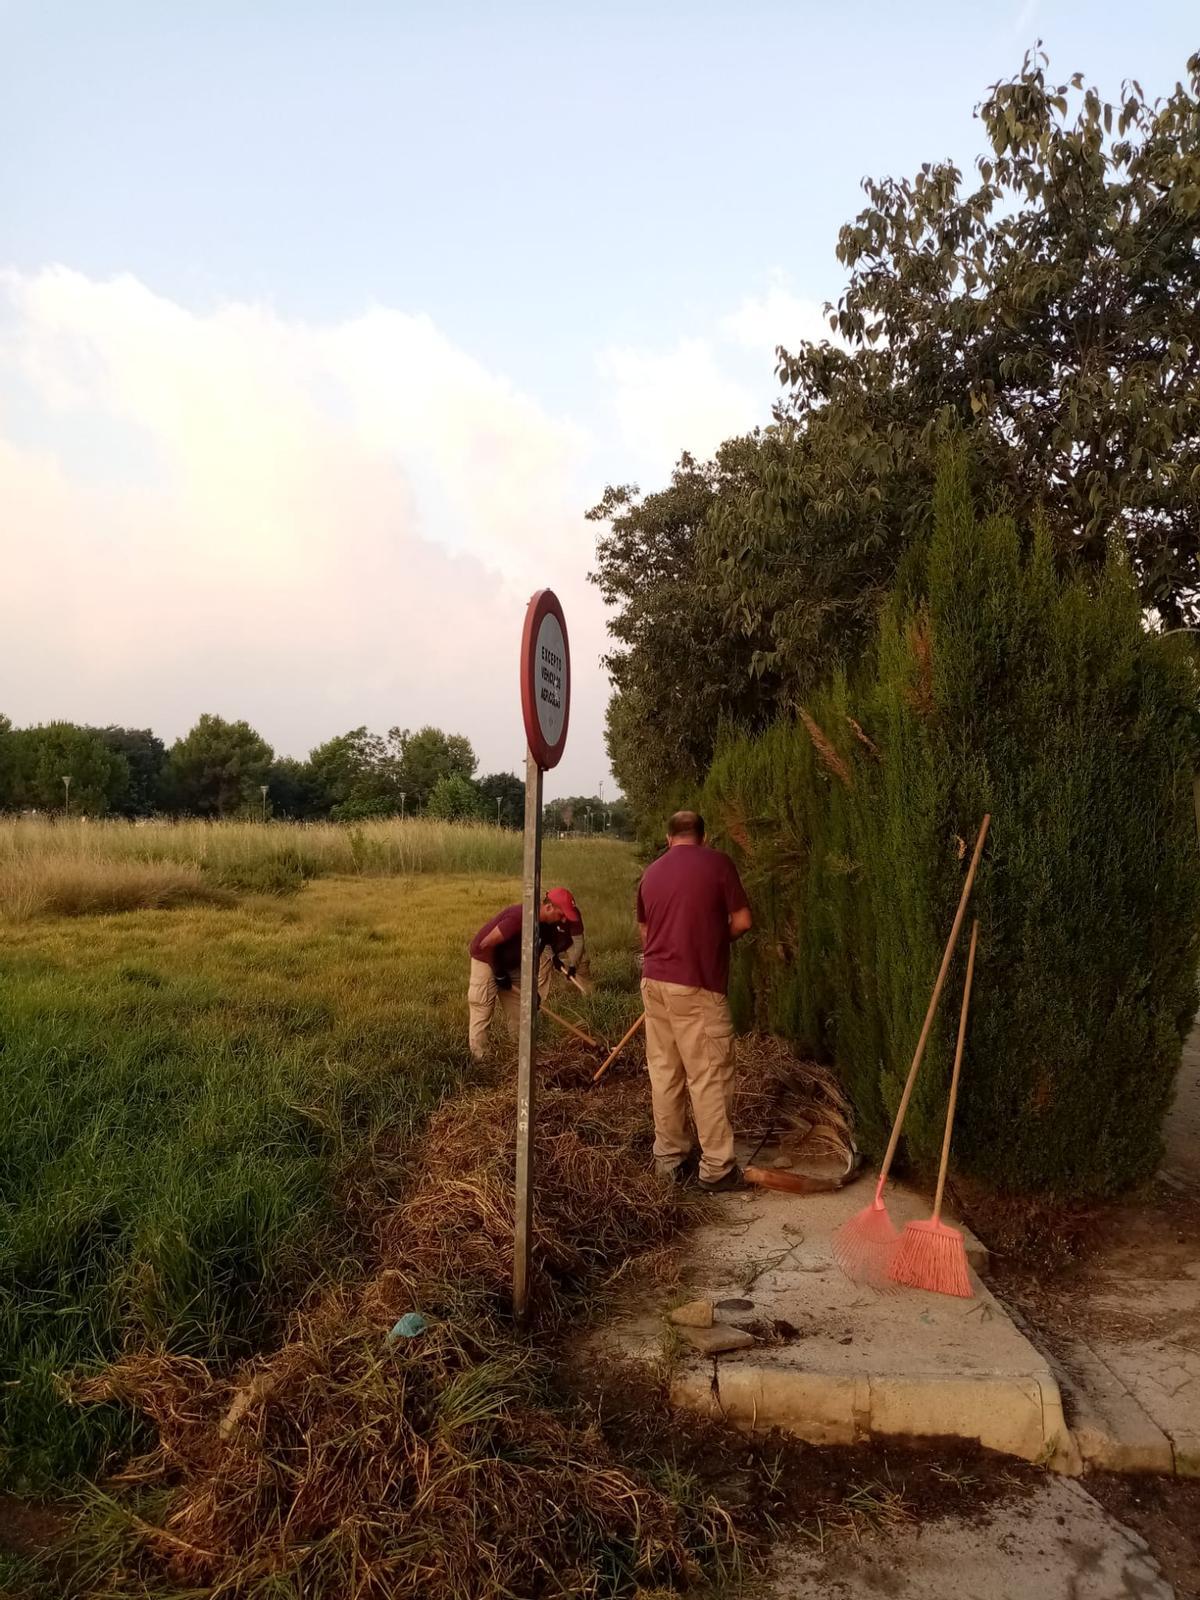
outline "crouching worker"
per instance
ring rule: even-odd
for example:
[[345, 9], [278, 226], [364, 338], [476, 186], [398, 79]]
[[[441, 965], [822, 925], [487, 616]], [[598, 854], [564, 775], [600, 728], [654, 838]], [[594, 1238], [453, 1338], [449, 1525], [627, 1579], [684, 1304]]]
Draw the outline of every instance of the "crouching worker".
[[[734, 1076], [734, 1037], [727, 997], [730, 944], [750, 929], [753, 918], [734, 862], [724, 853], [705, 847], [703, 819], [695, 812], [680, 811], [669, 820], [667, 852], [646, 869], [637, 892], [637, 918], [643, 946], [642, 994], [646, 1019], [646, 1043], [655, 1127], [654, 1157], [660, 1175], [684, 1183], [698, 1176], [701, 1189], [718, 1192], [743, 1186], [742, 1174], [735, 1162], [731, 1110]], [[689, 1100], [700, 1151], [693, 1149], [687, 1118]]]
[[[475, 1060], [484, 1058], [489, 1029], [498, 999], [511, 1037], [517, 1035], [520, 1005], [522, 910], [520, 903], [504, 908], [479, 930], [470, 943], [469, 1016], [469, 1049]], [[556, 930], [563, 924], [580, 920], [578, 908], [569, 890], [555, 887], [545, 894], [539, 911], [538, 950], [538, 995], [544, 998], [550, 983]]]

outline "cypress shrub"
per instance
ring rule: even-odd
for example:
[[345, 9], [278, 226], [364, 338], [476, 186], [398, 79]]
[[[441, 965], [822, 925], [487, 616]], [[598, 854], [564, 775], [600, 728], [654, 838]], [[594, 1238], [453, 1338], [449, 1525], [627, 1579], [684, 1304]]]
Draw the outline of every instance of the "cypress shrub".
[[[965, 455], [952, 452], [941, 465], [928, 540], [883, 614], [871, 669], [852, 685], [840, 677], [762, 737], [724, 741], [698, 801], [744, 870], [758, 929], [738, 956], [733, 992], [738, 1016], [779, 1030], [838, 1065], [857, 1108], [861, 1145], [879, 1154], [899, 1098], [982, 813], [994, 817], [974, 897], [981, 944], [954, 1146], [956, 1168], [998, 1191], [1076, 1200], [1115, 1193], [1150, 1176], [1160, 1156], [1160, 1128], [1195, 1007], [1200, 940], [1200, 858], [1191, 782], [1200, 760], [1196, 661], [1187, 642], [1147, 634], [1133, 580], [1116, 552], [1100, 577], [1058, 570], [1044, 529], [1019, 529], [1008, 515], [976, 516]], [[918, 1169], [933, 1167], [940, 1147], [961, 969], [961, 951], [906, 1123], [907, 1156]]]

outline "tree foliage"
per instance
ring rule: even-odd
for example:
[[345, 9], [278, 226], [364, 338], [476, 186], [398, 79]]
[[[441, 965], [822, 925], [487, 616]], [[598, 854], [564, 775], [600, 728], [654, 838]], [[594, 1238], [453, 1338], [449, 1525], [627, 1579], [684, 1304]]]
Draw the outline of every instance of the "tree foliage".
[[[698, 800], [713, 830], [741, 860], [758, 930], [740, 951], [735, 994], [739, 1011], [834, 1058], [853, 1095], [862, 1146], [878, 1153], [887, 1137], [961, 887], [966, 855], [985, 811], [994, 818], [972, 906], [981, 921], [979, 960], [954, 1146], [958, 1168], [998, 1190], [1069, 1199], [1114, 1193], [1152, 1175], [1159, 1156], [1159, 1131], [1196, 1003], [1200, 881], [1191, 777], [1200, 762], [1199, 674], [1191, 645], [1145, 631], [1137, 586], [1120, 551], [1098, 572], [1058, 573], [1046, 524], [1021, 529], [1012, 516], [976, 515], [961, 451], [945, 461], [934, 500], [933, 530], [914, 581], [888, 599], [869, 660], [851, 681], [837, 673], [762, 735], [725, 743]], [[911, 1161], [929, 1170], [940, 1149], [955, 1014], [944, 1008], [904, 1126]]]
[[438, 783], [443, 779], [456, 776], [471, 780], [478, 763], [469, 739], [461, 734], [448, 734], [428, 724], [415, 732], [394, 728], [389, 731], [388, 743], [398, 783], [406, 794], [408, 806], [415, 811], [423, 810]]
[[169, 751], [151, 730], [110, 726], [96, 730], [63, 723], [16, 729], [0, 714], [0, 810], [23, 807], [55, 811], [64, 808], [63, 775], [71, 775], [71, 810], [94, 815], [146, 816], [158, 810], [216, 818], [242, 814], [258, 816], [263, 808], [262, 785], [267, 785], [266, 813], [278, 818], [348, 820], [421, 812], [441, 785], [444, 791], [440, 803], [458, 815], [465, 792], [457, 782], [445, 791], [447, 780], [462, 780], [472, 796], [471, 814], [495, 818], [495, 798], [500, 797], [505, 825], [522, 825], [525, 787], [513, 774], [491, 774], [479, 787], [470, 781], [477, 762], [468, 738], [427, 726], [414, 733], [394, 727], [384, 736], [360, 726], [322, 743], [304, 760], [274, 756], [270, 747], [249, 724], [206, 714]]
[[261, 804], [260, 786], [267, 781], [273, 757], [272, 747], [245, 721], [230, 722], [215, 714], [204, 713], [187, 735], [171, 746], [168, 762], [168, 784], [172, 808], [200, 816], [227, 817], [244, 810], [256, 810]]
[[127, 816], [147, 816], [159, 808], [163, 800], [163, 786], [167, 760], [166, 746], [150, 729], [132, 729], [110, 725], [96, 731], [98, 737], [113, 754], [123, 757], [128, 767], [128, 782], [125, 792], [114, 804], [114, 809]]
[[513, 773], [492, 773], [480, 779], [477, 786], [484, 803], [483, 815], [489, 820], [498, 820], [500, 826], [518, 829], [523, 828], [525, 803], [525, 783]]
[[967, 435], [991, 502], [1012, 509], [1025, 533], [1040, 518], [1061, 573], [1078, 561], [1098, 572], [1112, 543], [1124, 548], [1144, 602], [1170, 627], [1200, 624], [1200, 54], [1170, 97], [1152, 106], [1134, 83], [1111, 105], [1079, 78], [1055, 85], [1041, 56], [992, 89], [977, 113], [989, 145], [969, 183], [951, 162], [926, 163], [912, 179], [867, 180], [867, 206], [838, 238], [849, 283], [829, 315], [835, 339], [778, 352], [784, 395], [768, 430], [724, 444], [710, 464], [683, 457], [665, 490], [640, 496], [628, 487], [610, 488], [589, 515], [608, 522], [593, 575], [613, 611], [608, 743], [614, 769], [643, 823], [662, 815], [706, 768], [723, 727], [761, 730], [838, 668], [852, 672], [874, 640], [876, 619], [893, 586], [925, 551], [937, 458], [948, 440]]
[[70, 810], [77, 815], [102, 816], [122, 805], [129, 788], [130, 770], [124, 755], [113, 752], [98, 731], [65, 722], [55, 722], [11, 731], [13, 804], [42, 811], [58, 812], [66, 809], [67, 789], [63, 778], [69, 777]]
[[596, 571], [591, 575], [613, 612], [608, 629], [618, 646], [604, 659], [616, 689], [607, 718], [607, 742], [614, 773], [637, 812], [653, 812], [670, 792], [700, 778], [711, 756], [713, 736], [721, 717], [751, 713], [751, 645], [727, 631], [703, 548], [707, 520], [721, 496], [744, 484], [756, 464], [760, 441], [747, 438], [724, 445], [713, 462], [701, 464], [685, 452], [665, 490], [641, 496], [633, 485], [610, 487], [587, 517], [608, 523], [609, 531], [598, 538]]
[[432, 818], [449, 821], [487, 820], [486, 804], [477, 786], [458, 772], [439, 778], [430, 794], [425, 809], [427, 815]]
[[953, 163], [926, 163], [914, 178], [865, 182], [869, 204], [839, 236], [838, 253], [851, 278], [829, 320], [846, 348], [811, 345], [780, 355], [780, 375], [791, 391], [781, 413], [794, 428], [844, 412], [853, 421], [853, 483], [839, 503], [830, 478], [828, 510], [843, 513], [861, 538], [870, 504], [887, 504], [890, 478], [921, 458], [931, 428], [948, 417], [974, 430], [974, 443], [1022, 511], [1039, 506], [1060, 554], [1076, 554], [1098, 569], [1113, 538], [1126, 546], [1145, 601], [1174, 625], [1200, 622], [1200, 247], [1200, 59], [1188, 62], [1188, 83], [1151, 105], [1136, 83], [1126, 83], [1115, 106], [1077, 75], [1066, 85], [1047, 81], [1045, 56], [1029, 57], [1015, 79], [995, 85], [978, 112], [990, 146], [969, 186]]

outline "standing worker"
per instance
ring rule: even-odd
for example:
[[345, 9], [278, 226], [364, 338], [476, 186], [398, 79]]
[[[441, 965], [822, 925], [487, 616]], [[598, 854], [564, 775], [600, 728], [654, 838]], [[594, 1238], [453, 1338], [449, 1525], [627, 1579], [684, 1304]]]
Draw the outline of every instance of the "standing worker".
[[[510, 1035], [516, 1037], [518, 1030], [522, 923], [522, 906], [516, 903], [501, 910], [476, 933], [469, 946], [471, 961], [468, 993], [470, 1054], [478, 1060], [483, 1058], [497, 999], [501, 1002]], [[556, 943], [569, 944], [569, 938], [559, 925], [581, 922], [579, 909], [569, 889], [555, 887], [545, 893], [539, 910], [538, 951], [538, 994], [543, 998], [548, 988]]]
[[[732, 859], [704, 844], [704, 820], [694, 811], [679, 811], [668, 822], [668, 851], [645, 870], [637, 894], [637, 917], [643, 948], [642, 994], [646, 1019], [646, 1042], [655, 1124], [654, 1158], [660, 1174], [682, 1184], [698, 1176], [701, 1190], [717, 1192], [743, 1187], [743, 1176], [735, 1161], [731, 1111], [734, 1065], [734, 1036], [727, 998], [730, 945], [753, 925], [747, 897]], [[688, 1129], [687, 1108], [689, 1098], [700, 1147], [697, 1158]]]

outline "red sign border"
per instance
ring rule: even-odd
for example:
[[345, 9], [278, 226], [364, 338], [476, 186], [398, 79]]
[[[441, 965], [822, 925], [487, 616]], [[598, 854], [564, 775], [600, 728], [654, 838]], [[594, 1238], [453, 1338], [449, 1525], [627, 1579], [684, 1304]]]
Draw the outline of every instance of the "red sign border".
[[[569, 638], [565, 617], [560, 603], [552, 590], [544, 589], [533, 594], [528, 606], [524, 624], [521, 649], [521, 692], [522, 710], [528, 745], [539, 767], [547, 771], [557, 765], [565, 749], [570, 719], [571, 662]], [[538, 633], [542, 622], [547, 615], [554, 615], [562, 631], [566, 661], [566, 700], [561, 734], [556, 745], [548, 746], [542, 733], [537, 715], [536, 676], [537, 663], [534, 658]]]

